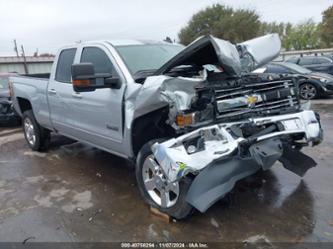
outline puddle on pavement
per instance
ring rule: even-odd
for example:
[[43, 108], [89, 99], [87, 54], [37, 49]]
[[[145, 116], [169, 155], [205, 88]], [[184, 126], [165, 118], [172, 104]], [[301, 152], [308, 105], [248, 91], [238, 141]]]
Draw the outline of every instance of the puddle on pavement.
[[[324, 143], [319, 147], [305, 149], [319, 162], [318, 166], [310, 170], [303, 180], [290, 172], [277, 165], [270, 171], [258, 173], [238, 183], [235, 189], [204, 214], [196, 213], [188, 220], [167, 223], [150, 214], [148, 207], [143, 201], [136, 186], [134, 173], [128, 162], [123, 159], [79, 143], [60, 137], [54, 138], [50, 152], [41, 154], [30, 152], [22, 137], [14, 139], [0, 147], [0, 224], [1, 228], [0, 240], [19, 240], [28, 234], [35, 237], [37, 242], [52, 237], [51, 232], [61, 241], [67, 240], [76, 241], [231, 241], [238, 241], [262, 239], [266, 241], [333, 241], [333, 226], [329, 224], [333, 219], [333, 181], [333, 167], [331, 163], [333, 152], [331, 144], [333, 136], [330, 132], [332, 124], [332, 113], [323, 117], [323, 125], [327, 130]], [[14, 236], [8, 231], [18, 231]], [[36, 220], [31, 220], [26, 216], [33, 216]]]

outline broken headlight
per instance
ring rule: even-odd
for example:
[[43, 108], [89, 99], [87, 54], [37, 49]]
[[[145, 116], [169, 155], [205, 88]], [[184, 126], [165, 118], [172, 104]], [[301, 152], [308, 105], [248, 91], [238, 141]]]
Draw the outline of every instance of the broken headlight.
[[189, 112], [183, 113], [185, 112], [179, 113], [177, 114], [175, 120], [176, 125], [181, 128], [188, 127], [195, 127], [200, 126], [204, 124], [207, 124], [213, 121], [213, 109], [212, 107], [208, 107], [204, 110], [200, 111]]

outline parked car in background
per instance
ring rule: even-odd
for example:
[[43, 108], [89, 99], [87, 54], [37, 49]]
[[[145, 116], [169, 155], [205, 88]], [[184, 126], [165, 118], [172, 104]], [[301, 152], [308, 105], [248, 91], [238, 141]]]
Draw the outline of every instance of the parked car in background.
[[333, 53], [329, 53], [329, 54], [322, 55], [329, 58], [332, 60], [333, 60]]
[[304, 99], [312, 99], [321, 96], [333, 95], [333, 76], [329, 74], [325, 73], [318, 72], [314, 72], [308, 69], [292, 63], [286, 62], [279, 63], [278, 61], [274, 63], [270, 63], [265, 66], [255, 70], [255, 72], [266, 73], [288, 74], [299, 75], [301, 76], [301, 81], [299, 88], [300, 97]]
[[298, 57], [293, 57], [286, 60], [286, 62], [288, 62], [296, 64], [301, 66], [307, 68], [312, 71], [328, 73], [329, 74], [333, 74], [333, 58], [329, 56], [302, 56]]
[[4, 74], [0, 74], [0, 126], [10, 126], [19, 124], [21, 119], [14, 110], [12, 104], [9, 88], [9, 78], [10, 76], [14, 76], [16, 74], [11, 73], [8, 73]]

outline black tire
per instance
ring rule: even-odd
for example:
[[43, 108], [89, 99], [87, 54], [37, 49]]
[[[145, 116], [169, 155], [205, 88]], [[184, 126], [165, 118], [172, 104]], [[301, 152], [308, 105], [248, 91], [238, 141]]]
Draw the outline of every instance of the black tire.
[[[48, 149], [50, 142], [50, 131], [40, 126], [36, 120], [32, 111], [33, 110], [28, 110], [23, 113], [22, 120], [22, 125], [25, 137], [26, 140], [30, 148], [34, 151], [44, 151]], [[32, 125], [31, 128], [32, 131], [35, 136], [35, 139], [29, 139], [29, 135], [25, 126], [29, 123]]]
[[317, 88], [314, 84], [307, 82], [303, 83], [299, 86], [299, 93], [301, 98], [307, 100], [309, 100], [317, 98], [319, 95], [318, 89]]
[[143, 146], [139, 152], [136, 163], [136, 177], [139, 190], [141, 194], [144, 199], [149, 205], [170, 216], [176, 219], [183, 219], [193, 213], [194, 209], [191, 205], [187, 203], [185, 199], [189, 188], [193, 180], [192, 178], [188, 177], [184, 177], [179, 183], [179, 193], [178, 198], [176, 202], [173, 206], [166, 208], [162, 207], [153, 200], [147, 191], [144, 183], [143, 176], [142, 172], [144, 163], [147, 157], [152, 155], [151, 147], [155, 142], [159, 142], [164, 141], [161, 139], [156, 139], [150, 141]]

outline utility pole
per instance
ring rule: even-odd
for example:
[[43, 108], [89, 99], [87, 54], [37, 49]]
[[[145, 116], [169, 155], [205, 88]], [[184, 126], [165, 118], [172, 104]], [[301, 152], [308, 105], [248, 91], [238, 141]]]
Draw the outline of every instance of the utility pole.
[[28, 70], [26, 58], [24, 48], [22, 44], [21, 46], [22, 53], [24, 64], [25, 74], [28, 74], [29, 73]]
[[16, 39], [13, 40], [14, 44], [14, 50], [16, 53], [17, 57], [19, 57], [19, 52], [18, 51]]

